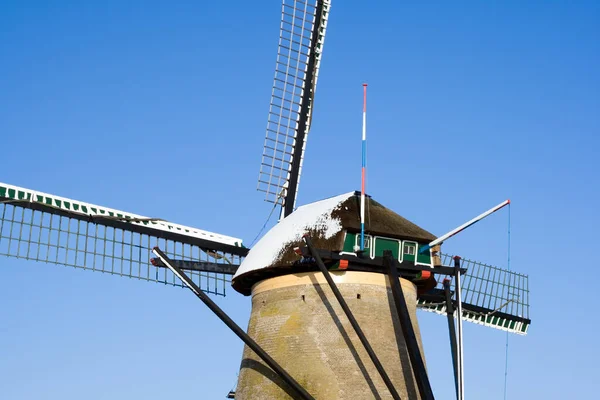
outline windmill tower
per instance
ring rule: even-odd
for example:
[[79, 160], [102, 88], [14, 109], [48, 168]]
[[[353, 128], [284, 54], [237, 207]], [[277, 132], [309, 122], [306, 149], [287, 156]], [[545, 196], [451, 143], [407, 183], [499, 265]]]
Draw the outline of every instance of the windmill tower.
[[[382, 393], [413, 397], [417, 395], [404, 340], [395, 330], [400, 324], [397, 315], [391, 314], [385, 275], [364, 271], [341, 271], [334, 276], [341, 295], [351, 299], [352, 317], [366, 331], [358, 337], [347, 318], [340, 318], [341, 310], [331, 288], [313, 263], [299, 263], [295, 249], [302, 244], [303, 235], [310, 233], [317, 247], [331, 251], [354, 251], [355, 242], [345, 245], [345, 240], [357, 235], [347, 233], [359, 222], [354, 193], [349, 193], [301, 207], [294, 211], [305, 147], [311, 121], [317, 80], [331, 2], [326, 0], [310, 4], [300, 1], [283, 1], [278, 55], [258, 189], [266, 193], [266, 200], [281, 205], [283, 219], [254, 247], [233, 277], [233, 288], [246, 295], [252, 295], [252, 310], [248, 332], [293, 375], [297, 377], [315, 398], [361, 398], [361, 389], [371, 388], [363, 393], [366, 399]], [[288, 390], [281, 380], [264, 373], [265, 367], [247, 346], [243, 356], [236, 398], [282, 399]], [[387, 209], [372, 220], [383, 236], [432, 241], [434, 236]], [[403, 279], [405, 298], [414, 321], [416, 306], [416, 290], [412, 283]], [[403, 220], [398, 226], [388, 227], [383, 219]], [[369, 335], [371, 348], [365, 348], [360, 341]], [[369, 242], [365, 248], [368, 252], [373, 247]], [[420, 347], [420, 336], [415, 323], [418, 342]], [[375, 353], [384, 354], [381, 362]], [[373, 362], [367, 360], [366, 349]]]
[[[417, 383], [413, 376], [407, 344], [402, 334], [400, 317], [394, 310], [388, 277], [380, 267], [363, 265], [355, 250], [360, 234], [360, 199], [358, 193], [351, 192], [300, 207], [269, 231], [249, 253], [233, 278], [233, 287], [241, 293], [252, 295], [252, 310], [248, 331], [291, 374], [296, 377], [315, 398], [365, 399], [390, 397], [390, 392], [335, 297], [324, 276], [309, 257], [301, 257], [297, 254], [299, 246], [304, 246], [303, 236], [308, 233], [316, 248], [336, 254], [346, 254], [355, 260], [328, 260], [327, 265], [338, 288], [389, 378], [401, 398], [418, 398]], [[384, 249], [392, 250], [396, 259], [410, 258], [416, 254], [416, 244], [433, 241], [436, 237], [369, 198], [367, 202], [370, 215], [364, 261], [383, 256]], [[285, 387], [277, 377], [266, 375], [260, 360], [246, 347], [243, 358], [236, 397], [243, 399], [285, 399]], [[402, 277], [400, 282], [419, 348], [423, 358], [416, 315], [417, 287], [426, 287], [426, 281], [414, 278], [418, 285]], [[403, 254], [398, 253], [404, 239]]]
[[[189, 288], [246, 343], [235, 399], [302, 398], [432, 398], [416, 316], [416, 308], [447, 315], [459, 399], [461, 391], [460, 321], [464, 320], [523, 335], [529, 326], [527, 276], [471, 261], [451, 266], [450, 257], [442, 255], [439, 246], [449, 235], [438, 238], [368, 197], [365, 203], [366, 221], [361, 220], [359, 193], [351, 192], [295, 208], [306, 142], [313, 115], [315, 91], [330, 9], [330, 0], [283, 0], [278, 56], [258, 189], [266, 193], [266, 199], [281, 208], [281, 221], [250, 250], [238, 238], [11, 185], [0, 183], [0, 255], [68, 266]], [[205, 294], [223, 295], [230, 281], [235, 290], [252, 298], [252, 312], [246, 334]], [[363, 221], [365, 225], [364, 247], [358, 246]], [[454, 338], [454, 317], [459, 325], [459, 339]], [[453, 234], [467, 227], [472, 221], [451, 232]]]

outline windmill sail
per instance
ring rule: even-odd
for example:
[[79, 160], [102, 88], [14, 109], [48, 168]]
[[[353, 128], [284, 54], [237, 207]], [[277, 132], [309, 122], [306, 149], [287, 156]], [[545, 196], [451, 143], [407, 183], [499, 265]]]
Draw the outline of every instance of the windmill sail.
[[301, 173], [303, 157], [308, 133], [310, 129], [313, 104], [331, 0], [283, 0], [279, 42], [274, 81], [268, 117], [265, 141], [257, 189], [266, 193], [265, 200], [281, 205], [284, 209], [284, 217], [293, 211]]
[[[151, 263], [151, 249], [157, 245], [173, 258], [193, 263], [228, 264], [239, 265], [242, 257], [246, 255], [248, 250], [239, 239], [172, 223], [35, 191], [6, 184], [0, 182], [0, 255], [80, 268], [179, 286], [181, 282], [167, 269]], [[221, 273], [192, 270], [188, 274], [205, 292], [224, 295], [229, 278]]]
[[[464, 320], [502, 330], [522, 335], [526, 334], [531, 321], [529, 317], [529, 299], [528, 276], [508, 270], [469, 260], [461, 259], [461, 267], [467, 269], [467, 273], [461, 277], [461, 295], [463, 311], [462, 316]], [[438, 286], [432, 291], [418, 298], [418, 307], [423, 310], [445, 315], [446, 311], [442, 282], [443, 278], [438, 280]], [[444, 255], [442, 265], [449, 265], [452, 259], [450, 255]], [[451, 291], [454, 291], [454, 280], [451, 284]]]

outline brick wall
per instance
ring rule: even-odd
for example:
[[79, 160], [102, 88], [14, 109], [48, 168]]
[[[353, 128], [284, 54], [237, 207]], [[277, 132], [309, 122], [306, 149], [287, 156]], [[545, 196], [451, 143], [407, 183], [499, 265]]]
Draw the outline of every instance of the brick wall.
[[[324, 279], [321, 273], [305, 273], [274, 278], [259, 283], [253, 288], [252, 311], [247, 332], [316, 399], [358, 399], [391, 398], [390, 394]], [[335, 279], [341, 292], [399, 393], [403, 399], [418, 399], [418, 391], [412, 373], [408, 356], [386, 276], [381, 274], [348, 271], [335, 273]], [[245, 347], [235, 398], [239, 400], [260, 399], [289, 399], [294, 398], [286, 393], [287, 387], [252, 351]], [[406, 280], [400, 279], [421, 349], [420, 335], [416, 318], [416, 294], [414, 285]]]

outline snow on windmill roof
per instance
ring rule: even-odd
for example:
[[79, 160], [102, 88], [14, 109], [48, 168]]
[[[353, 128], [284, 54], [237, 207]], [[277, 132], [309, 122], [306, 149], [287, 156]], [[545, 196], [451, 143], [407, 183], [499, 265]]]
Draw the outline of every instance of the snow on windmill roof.
[[341, 195], [312, 203], [300, 207], [272, 228], [250, 251], [238, 269], [233, 279], [252, 271], [272, 266], [278, 259], [289, 243], [301, 241], [304, 234], [314, 229], [322, 230], [324, 238], [330, 238], [342, 230], [341, 220], [332, 216], [332, 212], [346, 200], [352, 196], [355, 192], [350, 192]]
[[[313, 242], [317, 248], [339, 251], [343, 248], [344, 231], [360, 232], [360, 196], [358, 192], [349, 192], [344, 194], [301, 206], [271, 229], [257, 244], [253, 246], [233, 277], [232, 282], [233, 289], [249, 296], [253, 284], [269, 277], [298, 272], [298, 268], [294, 266], [299, 257], [292, 249], [303, 244], [302, 237], [309, 232]], [[367, 212], [366, 230], [369, 234], [401, 239], [410, 239], [428, 243], [437, 237], [368, 197], [366, 202]]]

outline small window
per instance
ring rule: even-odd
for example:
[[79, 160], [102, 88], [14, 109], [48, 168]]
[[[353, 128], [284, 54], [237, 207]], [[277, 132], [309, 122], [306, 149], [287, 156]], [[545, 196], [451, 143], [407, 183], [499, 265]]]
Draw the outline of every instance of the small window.
[[415, 255], [415, 246], [411, 244], [405, 244], [403, 253], [409, 255]]
[[[364, 247], [367, 248], [371, 248], [371, 236], [369, 235], [365, 235], [364, 238]], [[357, 248], [360, 248], [360, 234], [357, 234], [356, 237], [356, 244]]]

